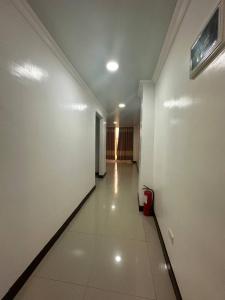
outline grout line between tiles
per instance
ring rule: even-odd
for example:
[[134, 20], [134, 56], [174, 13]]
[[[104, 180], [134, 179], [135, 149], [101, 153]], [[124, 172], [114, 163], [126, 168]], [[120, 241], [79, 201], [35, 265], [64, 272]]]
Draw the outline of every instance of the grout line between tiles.
[[[101, 288], [96, 287], [91, 285], [87, 283], [88, 284], [81, 284], [69, 281], [61, 280], [56, 279], [48, 277], [36, 275], [32, 276], [35, 278], [39, 278], [45, 280], [47, 280], [55, 282], [62, 283], [70, 285], [79, 286], [85, 288], [85, 295], [86, 297], [86, 292], [88, 288], [90, 288], [106, 292], [114, 293], [116, 294], [130, 296], [135, 297], [146, 300], [157, 300], [157, 298], [148, 298], [132, 294], [122, 292], [114, 290], [107, 289]], [[85, 299], [84, 297], [83, 299]]]
[[96, 286], [87, 285], [88, 288], [90, 288], [106, 292], [109, 292], [121, 295], [124, 295], [138, 298], [146, 300], [158, 300], [155, 298], [148, 298], [132, 294], [130, 294], [118, 291], [106, 289], [95, 287]]
[[43, 280], [48, 280], [56, 282], [63, 283], [67, 284], [80, 286], [82, 287], [86, 287], [87, 285], [82, 284], [70, 281], [64, 280], [60, 280], [45, 276], [41, 275], [35, 275], [32, 277], [36, 278], [45, 279]]
[[83, 295], [82, 300], [85, 300], [87, 294], [87, 290], [88, 288], [89, 287], [85, 286], [84, 294]]
[[64, 232], [66, 233], [73, 231], [75, 233], [87, 235], [99, 237], [99, 238], [114, 239], [124, 240], [131, 241], [135, 241], [144, 243], [147, 242], [145, 239], [143, 239], [129, 238], [122, 236], [104, 234], [92, 233], [90, 233], [82, 231], [75, 231], [74, 229], [74, 231], [70, 229], [68, 232]]

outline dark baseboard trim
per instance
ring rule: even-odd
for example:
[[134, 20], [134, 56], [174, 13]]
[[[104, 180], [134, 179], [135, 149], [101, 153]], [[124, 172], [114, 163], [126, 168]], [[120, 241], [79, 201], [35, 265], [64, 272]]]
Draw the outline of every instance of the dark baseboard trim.
[[160, 241], [164, 256], [168, 270], [170, 278], [170, 280], [171, 280], [175, 295], [177, 300], [182, 300], [182, 298], [179, 287], [177, 283], [177, 281], [171, 264], [167, 251], [163, 238], [158, 222], [156, 217], [154, 213], [154, 219], [158, 234]]
[[102, 175], [101, 176], [98, 172], [96, 175], [97, 178], [104, 178], [105, 177], [107, 173], [106, 172]]
[[39, 253], [25, 270], [15, 282], [11, 287], [7, 293], [2, 299], [3, 300], [10, 300], [14, 299], [14, 298], [22, 287], [26, 282], [36, 268], [48, 252], [61, 235], [82, 207], [89, 197], [94, 190], [96, 186], [94, 186], [81, 202], [64, 223], [55, 234], [44, 247]]

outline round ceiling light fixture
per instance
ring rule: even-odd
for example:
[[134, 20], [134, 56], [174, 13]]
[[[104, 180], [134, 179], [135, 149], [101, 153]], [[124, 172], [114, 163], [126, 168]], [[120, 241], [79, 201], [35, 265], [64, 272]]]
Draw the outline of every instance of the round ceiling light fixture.
[[116, 255], [114, 258], [114, 259], [116, 263], [120, 263], [122, 261], [122, 257], [120, 255]]
[[108, 71], [112, 72], [116, 72], [119, 68], [119, 64], [115, 61], [109, 61], [108, 63], [107, 61], [106, 67]]
[[122, 103], [121, 102], [118, 106], [120, 107], [118, 108], [125, 108], [126, 106], [126, 104]]
[[112, 210], [115, 210], [116, 208], [117, 207], [113, 204], [111, 207]]
[[116, 125], [118, 123], [115, 121], [112, 123]]

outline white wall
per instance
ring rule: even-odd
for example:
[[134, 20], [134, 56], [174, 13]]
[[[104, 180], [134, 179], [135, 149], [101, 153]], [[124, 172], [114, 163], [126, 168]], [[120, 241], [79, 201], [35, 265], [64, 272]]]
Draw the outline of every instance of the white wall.
[[[0, 0], [0, 186], [0, 298], [6, 293], [9, 288], [69, 216], [95, 184], [95, 117], [96, 111], [104, 117], [104, 112], [98, 105], [88, 89], [66, 69], [47, 39], [37, 30], [37, 24], [30, 25], [32, 18], [27, 21], [10, 0]], [[101, 163], [102, 169], [105, 169], [105, 155]], [[106, 133], [102, 122], [102, 134]], [[101, 136], [103, 146], [106, 138]]]
[[101, 118], [100, 121], [100, 151], [99, 155], [100, 159], [99, 164], [99, 175], [105, 175], [106, 173], [106, 122], [104, 118]]
[[140, 127], [141, 126], [137, 125], [133, 127], [133, 161], [135, 161], [139, 167], [139, 158], [140, 142]]
[[[190, 48], [198, 34], [213, 11], [217, 1], [213, 0], [192, 0], [169, 55], [159, 80], [156, 85], [156, 113], [154, 178], [156, 195], [156, 213], [167, 248], [184, 300], [225, 300], [225, 292], [225, 186], [225, 137], [224, 133], [225, 123], [225, 53], [214, 61], [211, 65], [194, 80], [189, 80], [189, 70]], [[171, 243], [167, 231], [170, 227], [174, 234], [174, 244]]]
[[96, 115], [95, 132], [95, 146], [96, 144], [95, 153], [95, 172], [98, 173], [99, 173], [99, 165], [100, 149], [100, 118]]
[[142, 84], [141, 101], [141, 118], [140, 127], [141, 125], [140, 134], [140, 147], [139, 170], [139, 205], [143, 205], [145, 199], [142, 188], [144, 184], [151, 188], [153, 187], [153, 165], [154, 143], [154, 112], [155, 108], [154, 93], [154, 86], [152, 82], [146, 81], [141, 83]]

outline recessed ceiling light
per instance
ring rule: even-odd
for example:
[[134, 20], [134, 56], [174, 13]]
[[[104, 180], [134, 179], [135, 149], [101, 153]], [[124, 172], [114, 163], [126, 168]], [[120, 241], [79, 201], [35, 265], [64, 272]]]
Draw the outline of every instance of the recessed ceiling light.
[[115, 122], [114, 120], [113, 124], [117, 124], [116, 120]]
[[123, 103], [120, 103], [118, 106], [121, 108], [125, 108], [127, 106]]
[[112, 210], [115, 210], [116, 208], [115, 204], [114, 206], [113, 204], [111, 207]]
[[119, 66], [119, 64], [115, 61], [109, 61], [106, 65], [107, 70], [111, 72], [114, 72], [118, 70]]
[[120, 263], [122, 261], [122, 257], [120, 255], [116, 255], [114, 258], [115, 262]]

